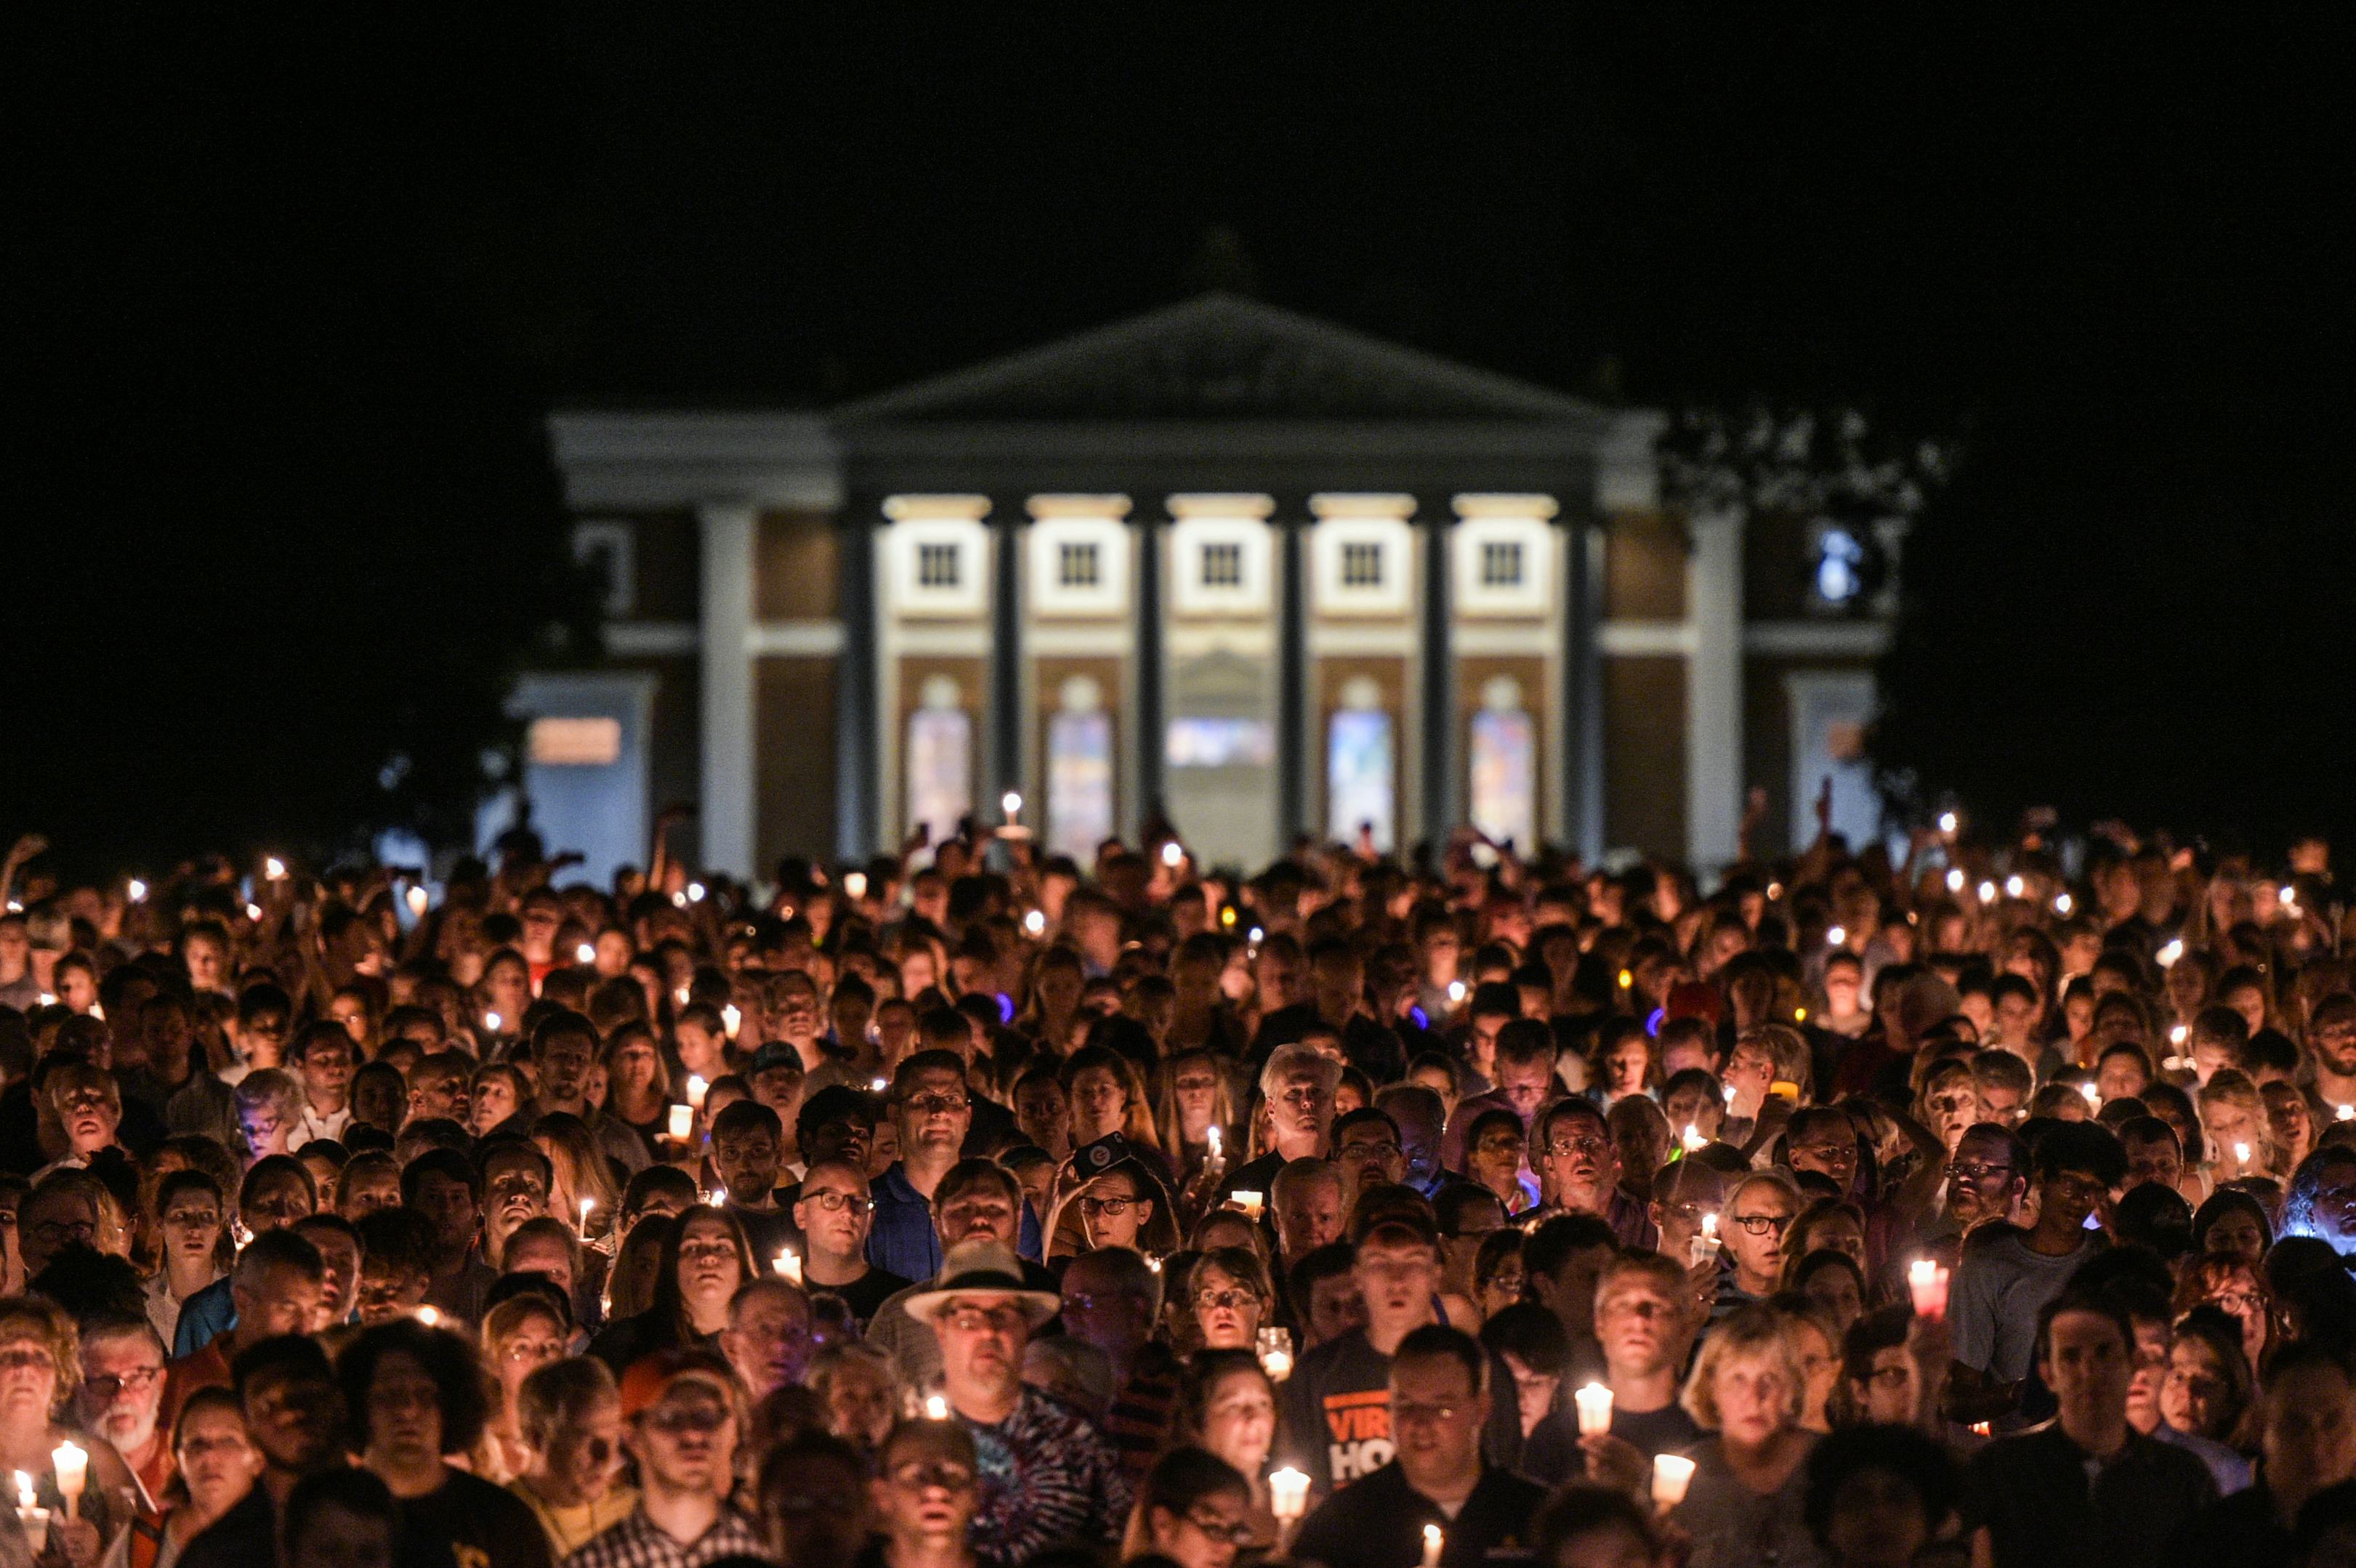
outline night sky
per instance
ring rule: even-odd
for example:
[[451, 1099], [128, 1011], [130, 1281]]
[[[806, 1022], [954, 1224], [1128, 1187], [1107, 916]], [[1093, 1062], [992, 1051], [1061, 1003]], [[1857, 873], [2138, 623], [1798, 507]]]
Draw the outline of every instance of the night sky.
[[[1024, 7], [695, 27], [669, 9], [140, 21], [73, 15], [11, 40], [25, 69], [9, 336], [20, 378], [8, 617], [15, 660], [0, 832], [40, 827], [85, 869], [271, 839], [322, 846], [388, 809], [442, 829], [460, 820], [508, 668], [588, 645], [539, 421], [560, 401], [825, 403], [1222, 286], [1556, 386], [1672, 407], [1859, 404], [1890, 433], [1964, 440], [1967, 466], [1921, 522], [1884, 752], [1995, 817], [2032, 801], [2265, 843], [2298, 826], [2351, 827], [2347, 726], [2351, 325], [2345, 12], [1925, 20], [1884, 10], [1644, 6], [1492, 11], [1190, 8], [1175, 18]], [[378, 775], [396, 752], [411, 766], [391, 795]]]

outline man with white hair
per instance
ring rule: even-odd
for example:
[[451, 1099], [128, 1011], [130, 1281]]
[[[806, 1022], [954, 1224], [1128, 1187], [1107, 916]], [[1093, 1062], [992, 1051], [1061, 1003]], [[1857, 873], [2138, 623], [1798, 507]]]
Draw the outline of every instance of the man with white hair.
[[940, 1345], [947, 1412], [972, 1435], [980, 1458], [980, 1493], [971, 1531], [979, 1562], [992, 1568], [1027, 1562], [1055, 1546], [1077, 1542], [1092, 1548], [1119, 1535], [1132, 1499], [1109, 1444], [1083, 1415], [1022, 1381], [1023, 1353], [1033, 1332], [1056, 1316], [1062, 1304], [1055, 1294], [1033, 1288], [1013, 1253], [995, 1238], [962, 1243], [951, 1252], [932, 1288], [907, 1299], [909, 1316], [930, 1325]]
[[1270, 1147], [1265, 1154], [1236, 1168], [1222, 1188], [1222, 1200], [1240, 1190], [1266, 1194], [1271, 1189], [1277, 1171], [1294, 1159], [1324, 1157], [1342, 1071], [1341, 1063], [1308, 1044], [1293, 1043], [1277, 1047], [1261, 1071], [1259, 1085], [1269, 1116]]
[[91, 1322], [82, 1330], [79, 1349], [81, 1374], [80, 1415], [85, 1425], [111, 1443], [145, 1488], [149, 1502], [160, 1497], [175, 1472], [171, 1445], [160, 1427], [166, 1360], [166, 1347], [146, 1317], [105, 1317]]

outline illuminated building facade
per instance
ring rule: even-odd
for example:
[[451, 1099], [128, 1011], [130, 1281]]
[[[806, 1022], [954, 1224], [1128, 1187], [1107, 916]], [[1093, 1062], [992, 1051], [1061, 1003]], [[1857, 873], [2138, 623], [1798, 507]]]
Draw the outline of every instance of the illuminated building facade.
[[651, 812], [671, 800], [699, 806], [695, 847], [705, 864], [750, 875], [789, 855], [832, 860], [873, 853], [1021, 794], [1023, 821], [1076, 859], [1161, 810], [1208, 862], [1258, 866], [1301, 831], [1403, 848], [1469, 818], [1496, 837], [1717, 865], [1732, 857], [1745, 788], [1770, 789], [1766, 848], [1808, 826], [1816, 779], [1835, 776], [1837, 823], [1869, 833], [1875, 811], [1858, 747], [1891, 599], [1860, 565], [1898, 547], [1796, 520], [1675, 517], [1662, 507], [1653, 453], [1660, 415], [1605, 407], [1228, 295], [1212, 295], [882, 396], [818, 411], [560, 411], [551, 430], [581, 553], [602, 563], [610, 592], [605, 667], [527, 679], [517, 700], [531, 722], [526, 786], [551, 842], [584, 847], [594, 870], [642, 858]]

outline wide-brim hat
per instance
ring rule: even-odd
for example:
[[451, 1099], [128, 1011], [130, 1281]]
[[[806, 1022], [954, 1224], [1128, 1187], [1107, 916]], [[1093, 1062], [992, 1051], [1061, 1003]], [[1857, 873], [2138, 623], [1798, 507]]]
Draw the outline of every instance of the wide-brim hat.
[[950, 1251], [931, 1288], [907, 1297], [904, 1308], [916, 1319], [930, 1324], [954, 1296], [1001, 1296], [1011, 1297], [1023, 1311], [1033, 1329], [1056, 1317], [1062, 1308], [1058, 1295], [1032, 1288], [1014, 1253], [994, 1240], [976, 1240], [961, 1243]]

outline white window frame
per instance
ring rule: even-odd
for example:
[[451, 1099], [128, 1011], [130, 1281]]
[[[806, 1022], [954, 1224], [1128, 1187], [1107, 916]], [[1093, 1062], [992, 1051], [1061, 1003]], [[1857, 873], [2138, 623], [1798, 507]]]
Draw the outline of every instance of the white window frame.
[[[1265, 613], [1272, 605], [1271, 581], [1272, 561], [1269, 525], [1254, 517], [1183, 517], [1169, 531], [1173, 608], [1180, 613], [1203, 614]], [[1204, 582], [1205, 551], [1209, 546], [1235, 546], [1239, 581], [1230, 585]]]
[[[1130, 601], [1130, 529], [1115, 517], [1044, 517], [1028, 527], [1026, 600], [1031, 610], [1039, 614], [1108, 616], [1127, 613]], [[1087, 584], [1067, 584], [1063, 581], [1063, 551], [1072, 548], [1093, 549], [1096, 558], [1096, 581]]]
[[[1310, 551], [1317, 612], [1328, 615], [1403, 616], [1412, 609], [1414, 528], [1398, 517], [1325, 516], [1312, 528]], [[1380, 578], [1373, 583], [1349, 581], [1348, 562], [1353, 552], [1370, 548], [1379, 551]]]
[[[922, 616], [975, 616], [987, 613], [991, 569], [990, 529], [979, 520], [934, 517], [894, 522], [885, 530], [894, 605], [904, 613]], [[954, 584], [927, 584], [922, 581], [921, 559], [926, 547], [957, 549], [958, 581]]]
[[[1555, 525], [1537, 517], [1466, 516], [1454, 527], [1451, 596], [1460, 613], [1507, 617], [1543, 616], [1553, 603], [1553, 581], [1557, 565]], [[1491, 584], [1483, 579], [1484, 551], [1492, 545], [1518, 545], [1521, 558], [1521, 580], [1515, 584]]]

